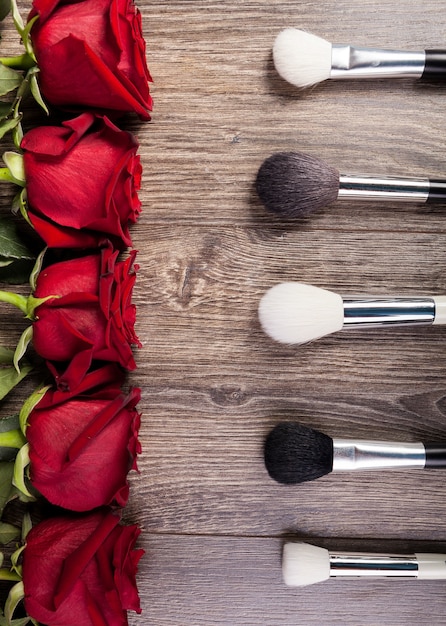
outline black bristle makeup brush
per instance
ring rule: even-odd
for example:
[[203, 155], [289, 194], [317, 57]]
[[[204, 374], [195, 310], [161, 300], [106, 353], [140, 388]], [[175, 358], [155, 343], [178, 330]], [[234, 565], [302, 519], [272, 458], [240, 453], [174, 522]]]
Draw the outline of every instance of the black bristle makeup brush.
[[267, 158], [258, 170], [255, 184], [258, 195], [265, 207], [272, 212], [288, 218], [304, 217], [317, 209], [327, 206], [338, 200], [408, 202], [423, 204], [446, 203], [446, 180], [400, 177], [380, 177], [364, 175], [341, 175], [338, 170], [322, 160], [301, 152], [278, 152]]
[[284, 422], [279, 424], [270, 431], [265, 442], [264, 453], [265, 465], [270, 476], [279, 483], [293, 484], [311, 481], [334, 472], [343, 471], [416, 468], [429, 469], [446, 469], [446, 444], [408, 443], [332, 438], [321, 432], [294, 422]]
[[276, 70], [283, 79], [300, 88], [308, 87], [328, 79], [336, 79], [411, 78], [425, 81], [446, 82], [446, 51], [441, 49], [406, 51], [358, 47], [350, 44], [334, 44], [322, 38], [302, 30], [287, 27], [278, 34], [273, 46], [273, 59]]

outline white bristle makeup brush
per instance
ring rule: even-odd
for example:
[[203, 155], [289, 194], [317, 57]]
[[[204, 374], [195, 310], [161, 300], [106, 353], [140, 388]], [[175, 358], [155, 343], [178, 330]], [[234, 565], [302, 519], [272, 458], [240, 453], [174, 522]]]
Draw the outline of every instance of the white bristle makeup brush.
[[337, 438], [333, 439], [320, 431], [292, 422], [282, 422], [272, 429], [266, 439], [264, 449], [265, 466], [272, 479], [283, 484], [295, 484], [315, 480], [334, 472], [364, 470], [403, 469], [446, 469], [446, 444], [438, 443], [410, 443]]
[[346, 328], [419, 325], [437, 325], [446, 324], [446, 296], [420, 297], [372, 297], [344, 298], [333, 292], [310, 285], [296, 282], [285, 282], [274, 286], [265, 293], [259, 303], [259, 321], [265, 333], [278, 342], [286, 344], [303, 344]]
[[262, 164], [258, 171], [255, 184], [260, 200], [268, 210], [284, 217], [298, 218], [308, 215], [313, 211], [331, 204], [337, 200], [370, 201], [411, 202], [423, 204], [446, 203], [446, 180], [422, 178], [390, 177], [375, 177], [364, 175], [344, 175], [322, 160], [301, 152], [278, 152], [267, 158]]
[[382, 50], [371, 48], [356, 47], [349, 45], [334, 44], [310, 33], [294, 28], [287, 28], [279, 33], [273, 45], [273, 61], [279, 75], [288, 82], [298, 87], [307, 87], [328, 79], [371, 78], [411, 78], [432, 81], [446, 81], [446, 51], [437, 49], [421, 51]]
[[446, 554], [419, 553], [404, 555], [361, 552], [335, 552], [303, 542], [286, 542], [283, 547], [282, 564], [282, 573], [285, 584], [289, 586], [305, 586], [325, 581], [331, 578], [386, 578], [432, 580], [441, 580], [446, 579]]

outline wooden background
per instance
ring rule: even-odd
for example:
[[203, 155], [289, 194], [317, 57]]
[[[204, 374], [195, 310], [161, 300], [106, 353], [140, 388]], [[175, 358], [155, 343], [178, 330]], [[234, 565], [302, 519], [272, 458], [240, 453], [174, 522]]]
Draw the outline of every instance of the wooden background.
[[[134, 298], [139, 310], [137, 328], [143, 347], [137, 354], [138, 369], [130, 380], [143, 388], [140, 473], [131, 477], [131, 499], [124, 518], [144, 527], [140, 544], [146, 551], [138, 578], [144, 614], [129, 617], [131, 626], [169, 626], [396, 625], [446, 624], [446, 582], [331, 581], [303, 589], [288, 589], [281, 581], [281, 547], [287, 535], [335, 549], [446, 552], [445, 473], [416, 470], [329, 476], [294, 488], [275, 484], [266, 473], [262, 457], [265, 434], [280, 420], [296, 420], [334, 436], [412, 441], [446, 439], [446, 331], [441, 328], [342, 332], [301, 348], [276, 345], [262, 333], [257, 320], [257, 305], [262, 294], [276, 282], [299, 279], [344, 294], [445, 294], [446, 208], [339, 203], [299, 222], [284, 222], [264, 212], [252, 185], [261, 162], [275, 151], [297, 149], [325, 159], [344, 173], [445, 177], [445, 88], [418, 84], [411, 80], [325, 83], [302, 93], [278, 78], [272, 63], [271, 47], [277, 33], [287, 25], [305, 29], [333, 42], [406, 49], [438, 47], [445, 43], [444, 1], [334, 0], [312, 1], [140, 0], [155, 102], [152, 123], [143, 125], [130, 118], [126, 126], [140, 137], [143, 166], [143, 215], [132, 231], [141, 266]], [[3, 314], [3, 326], [9, 337], [23, 328]], [[17, 45], [12, 31], [5, 27], [2, 46]]]

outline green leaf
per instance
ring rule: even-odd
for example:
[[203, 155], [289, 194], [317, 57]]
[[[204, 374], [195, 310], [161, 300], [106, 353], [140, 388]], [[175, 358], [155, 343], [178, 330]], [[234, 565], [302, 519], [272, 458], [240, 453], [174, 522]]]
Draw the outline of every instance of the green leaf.
[[22, 38], [26, 49], [29, 55], [33, 57], [34, 61], [36, 61], [32, 48], [30, 38], [30, 33], [32, 28], [36, 22], [40, 18], [37, 13], [32, 19], [28, 21], [23, 31]]
[[26, 51], [27, 55], [36, 63], [35, 55], [34, 54], [30, 37], [30, 31], [37, 18], [32, 19], [26, 26], [23, 20], [19, 11], [16, 0], [10, 0], [13, 20], [17, 31], [20, 35]]
[[0, 120], [2, 120], [8, 117], [12, 113], [13, 105], [10, 104], [12, 103], [4, 102], [0, 102]]
[[17, 571], [14, 571], [14, 568], [8, 568], [2, 567], [4, 568], [0, 568], [0, 580], [3, 581], [14, 582], [21, 581], [22, 579], [21, 572]]
[[12, 461], [14, 460], [18, 450], [26, 441], [20, 428], [19, 414], [12, 416], [0, 419], [0, 461]]
[[[20, 338], [14, 353], [14, 366], [20, 376], [21, 372], [19, 364], [20, 361], [26, 352], [28, 346], [32, 339], [33, 329], [32, 324], [23, 332]], [[24, 369], [26, 369], [26, 365]]]
[[14, 198], [12, 204], [12, 210], [13, 214], [18, 214], [19, 212], [29, 225], [34, 229], [34, 227], [29, 217], [27, 210], [27, 192], [26, 187], [20, 190], [18, 194]]
[[0, 95], [5, 95], [17, 89], [20, 85], [23, 79], [22, 73], [6, 66], [0, 63]]
[[32, 522], [31, 517], [28, 511], [27, 510], [24, 514], [22, 521], [21, 534], [21, 538], [22, 542], [25, 542], [28, 534], [32, 527]]
[[21, 545], [12, 553], [10, 558], [12, 566], [11, 569], [19, 573], [20, 569], [19, 561], [20, 557], [25, 549], [26, 545], [24, 544], [22, 545]]
[[0, 462], [0, 516], [6, 505], [12, 498], [15, 494], [15, 490], [13, 484], [14, 467], [14, 463], [8, 462]]
[[23, 581], [20, 581], [10, 589], [5, 605], [5, 617], [8, 623], [11, 623], [13, 616], [15, 610], [20, 602], [24, 599], [25, 595]]
[[44, 257], [47, 251], [47, 247], [45, 247], [39, 254], [35, 262], [32, 272], [31, 272], [29, 281], [32, 292], [36, 290], [37, 279], [40, 272], [42, 268]]
[[19, 451], [16, 457], [15, 464], [14, 462], [13, 484], [16, 488], [28, 498], [34, 498], [33, 494], [29, 491], [26, 485], [27, 472], [27, 468], [30, 462], [29, 455], [29, 444], [25, 444]]
[[21, 122], [22, 118], [22, 114], [20, 113], [14, 116], [14, 120], [18, 120], [14, 127], [13, 125], [12, 131], [12, 135], [14, 144], [17, 149], [19, 149], [21, 145], [24, 135], [23, 128]]
[[23, 79], [21, 84], [18, 89], [16, 93], [16, 98], [13, 104], [12, 103], [12, 108], [17, 112], [21, 104], [22, 99], [27, 98], [30, 93], [30, 75], [29, 77], [30, 70], [28, 70]]
[[13, 463], [15, 459], [17, 453], [17, 449], [9, 448], [0, 448], [0, 462], [9, 462]]
[[9, 448], [0, 448], [0, 462], [9, 462], [13, 463], [15, 459], [17, 453], [17, 449]]
[[6, 348], [2, 346], [0, 346], [0, 364], [13, 364], [13, 361], [14, 351], [9, 348]]
[[3, 154], [3, 160], [7, 166], [13, 178], [16, 183], [22, 186], [26, 186], [26, 180], [24, 166], [24, 160], [23, 155], [13, 151], [8, 151]]
[[4, 283], [13, 284], [23, 284], [29, 282], [29, 277], [33, 267], [33, 262], [26, 260], [16, 260], [6, 268], [0, 268], [0, 282]]
[[10, 0], [0, 0], [0, 21], [2, 21], [6, 18], [9, 13], [11, 9], [11, 4]]
[[37, 75], [40, 70], [36, 67], [29, 71], [30, 77], [30, 86], [31, 92], [35, 100], [40, 107], [44, 110], [47, 115], [49, 115], [49, 111], [43, 98], [41, 94], [38, 82]]
[[0, 139], [4, 137], [7, 133], [14, 130], [21, 123], [22, 115], [14, 118], [3, 118], [3, 121], [0, 122]]
[[14, 526], [10, 524], [4, 522], [0, 522], [0, 544], [5, 545], [12, 541], [21, 537], [21, 529]]
[[0, 282], [6, 282], [10, 284], [22, 284], [28, 281], [30, 273], [32, 270], [32, 262], [27, 260], [23, 261], [11, 259], [5, 259], [0, 256]]
[[8, 431], [16, 429], [20, 427], [20, 425], [19, 414], [7, 417], [1, 418], [0, 419], [0, 432], [8, 432]]
[[35, 256], [21, 239], [17, 232], [15, 224], [11, 221], [6, 219], [0, 219], [0, 253], [1, 257], [5, 258], [21, 260], [33, 260]]
[[50, 386], [48, 385], [41, 388], [36, 389], [24, 402], [18, 417], [18, 424], [24, 434], [26, 433], [27, 423], [28, 418], [33, 409], [35, 408], [50, 388]]
[[0, 617], [0, 626], [25, 626], [30, 623], [34, 624], [38, 624], [33, 619], [28, 616], [22, 618], [14, 619], [9, 621], [4, 617]]
[[23, 33], [24, 27], [24, 23], [19, 11], [16, 1], [17, 0], [11, 0], [11, 7], [13, 20], [16, 28], [20, 35]]
[[[15, 366], [5, 367], [0, 368], [0, 400], [4, 398], [9, 392], [27, 376], [30, 372], [33, 369], [31, 365], [27, 364], [21, 366], [20, 372], [18, 372]], [[0, 427], [1, 425], [1, 419], [0, 421]]]

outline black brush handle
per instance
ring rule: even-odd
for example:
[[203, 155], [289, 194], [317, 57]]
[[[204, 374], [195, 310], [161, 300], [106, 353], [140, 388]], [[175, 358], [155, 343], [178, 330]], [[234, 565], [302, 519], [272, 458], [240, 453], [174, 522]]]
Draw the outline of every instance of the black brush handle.
[[423, 73], [420, 78], [421, 80], [441, 82], [446, 81], [446, 50], [436, 49], [425, 50], [425, 65]]
[[429, 192], [428, 197], [426, 202], [429, 204], [442, 203], [446, 203], [446, 181], [438, 179], [429, 179]]
[[425, 466], [426, 469], [446, 469], [446, 445], [439, 443], [433, 443], [431, 444], [428, 443], [424, 444], [426, 457]]

